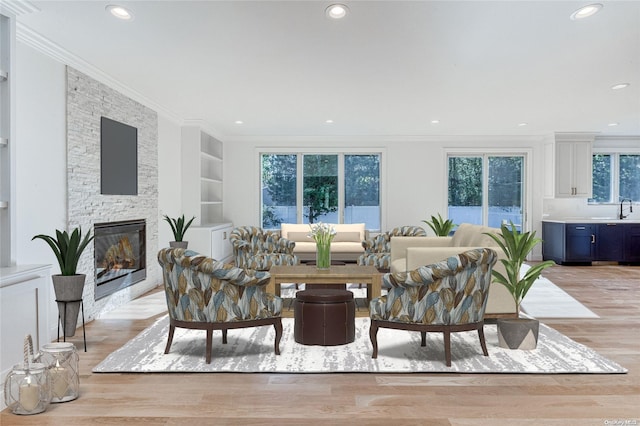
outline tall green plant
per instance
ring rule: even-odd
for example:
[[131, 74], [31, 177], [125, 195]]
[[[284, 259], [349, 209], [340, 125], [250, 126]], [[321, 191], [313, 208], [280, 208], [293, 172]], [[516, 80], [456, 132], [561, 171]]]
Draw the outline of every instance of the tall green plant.
[[436, 236], [448, 236], [453, 229], [456, 225], [450, 219], [444, 220], [438, 212], [438, 217], [432, 216], [430, 221], [424, 220], [422, 222], [426, 223], [434, 232]]
[[191, 218], [188, 222], [185, 223], [185, 218], [183, 214], [181, 217], [175, 218], [171, 218], [164, 214], [164, 220], [168, 222], [172, 230], [174, 237], [174, 241], [178, 242], [183, 240], [185, 234], [187, 230], [195, 218], [195, 216]]
[[37, 235], [32, 238], [32, 241], [36, 239], [42, 239], [50, 246], [57, 258], [61, 271], [61, 275], [67, 276], [76, 275], [77, 264], [82, 253], [88, 244], [94, 237], [90, 235], [90, 230], [83, 239], [81, 228], [75, 228], [70, 235], [65, 231], [56, 230], [56, 238], [42, 234]]
[[535, 265], [530, 268], [522, 278], [520, 276], [520, 269], [526, 258], [536, 245], [543, 240], [535, 237], [535, 231], [522, 233], [518, 232], [515, 225], [511, 222], [509, 227], [505, 224], [501, 224], [500, 233], [496, 234], [490, 233], [484, 233], [496, 241], [508, 258], [500, 260], [505, 267], [506, 272], [506, 276], [494, 269], [492, 272], [495, 281], [505, 286], [511, 294], [516, 304], [516, 312], [520, 313], [520, 305], [529, 290], [544, 269], [555, 264], [553, 261], [549, 260]]

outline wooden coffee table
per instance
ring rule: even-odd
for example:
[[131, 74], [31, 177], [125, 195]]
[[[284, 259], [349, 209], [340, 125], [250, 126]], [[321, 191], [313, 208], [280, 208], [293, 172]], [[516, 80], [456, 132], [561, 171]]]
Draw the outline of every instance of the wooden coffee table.
[[307, 285], [307, 289], [316, 284], [334, 284], [361, 283], [367, 285], [367, 301], [381, 296], [381, 289], [382, 277], [377, 268], [370, 266], [361, 266], [353, 264], [346, 265], [332, 265], [329, 269], [323, 270], [318, 269], [314, 266], [300, 265], [290, 265], [272, 266], [269, 272], [271, 276], [271, 280], [267, 287], [267, 292], [280, 296], [280, 288], [282, 283], [303, 283]]

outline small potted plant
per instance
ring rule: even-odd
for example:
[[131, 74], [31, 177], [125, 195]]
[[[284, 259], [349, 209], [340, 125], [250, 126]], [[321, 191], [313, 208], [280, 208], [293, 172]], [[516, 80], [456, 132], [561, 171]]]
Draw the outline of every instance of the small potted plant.
[[70, 337], [75, 335], [78, 315], [82, 298], [86, 275], [77, 273], [77, 265], [83, 251], [94, 237], [89, 232], [82, 238], [81, 228], [75, 228], [70, 235], [65, 231], [56, 230], [56, 237], [40, 234], [33, 237], [32, 241], [36, 239], [42, 239], [51, 247], [58, 261], [61, 273], [52, 276], [52, 279], [60, 316], [64, 321], [64, 335]]
[[509, 227], [503, 223], [500, 229], [500, 234], [484, 233], [496, 241], [505, 254], [507, 259], [499, 259], [505, 268], [506, 276], [499, 271], [493, 270], [492, 275], [495, 281], [505, 286], [512, 296], [515, 302], [517, 319], [497, 319], [499, 343], [501, 347], [513, 349], [536, 349], [539, 326], [539, 320], [519, 317], [521, 302], [544, 269], [555, 264], [552, 260], [548, 260], [534, 265], [522, 276], [520, 270], [526, 258], [536, 245], [543, 240], [535, 237], [535, 231], [520, 233], [512, 222]]
[[191, 218], [188, 222], [185, 222], [185, 217], [183, 215], [177, 218], [171, 218], [164, 214], [164, 220], [169, 223], [174, 236], [174, 241], [170, 241], [170, 247], [177, 248], [181, 248], [186, 249], [188, 245], [188, 241], [183, 241], [185, 234], [187, 230], [190, 226], [195, 218], [195, 216]]
[[448, 236], [456, 225], [450, 219], [444, 220], [438, 212], [438, 217], [432, 216], [430, 221], [424, 220], [422, 222], [426, 223], [434, 232], [436, 236]]

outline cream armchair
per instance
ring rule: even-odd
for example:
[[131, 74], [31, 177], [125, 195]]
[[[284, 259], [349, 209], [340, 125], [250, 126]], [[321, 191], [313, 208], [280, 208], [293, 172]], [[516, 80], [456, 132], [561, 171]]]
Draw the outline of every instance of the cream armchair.
[[[391, 273], [406, 272], [422, 266], [431, 264], [471, 249], [488, 247], [497, 251], [498, 262], [493, 269], [504, 273], [504, 267], [499, 260], [507, 257], [493, 239], [486, 235], [487, 232], [498, 233], [500, 229], [471, 224], [461, 224], [456, 230], [452, 237], [395, 237], [391, 239]], [[485, 314], [487, 318], [508, 317], [517, 317], [516, 306], [512, 296], [504, 286], [492, 280]]]

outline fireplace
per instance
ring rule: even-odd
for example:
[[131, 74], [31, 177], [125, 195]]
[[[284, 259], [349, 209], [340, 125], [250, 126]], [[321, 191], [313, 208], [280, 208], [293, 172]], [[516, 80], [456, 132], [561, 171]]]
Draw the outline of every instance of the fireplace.
[[96, 300], [146, 279], [146, 230], [145, 219], [94, 224], [95, 296]]

